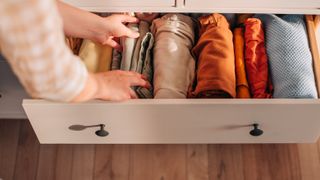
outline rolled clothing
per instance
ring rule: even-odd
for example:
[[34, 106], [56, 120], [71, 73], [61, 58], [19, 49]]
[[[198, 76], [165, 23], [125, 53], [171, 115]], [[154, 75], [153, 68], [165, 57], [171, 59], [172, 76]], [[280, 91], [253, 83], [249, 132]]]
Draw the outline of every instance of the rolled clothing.
[[106, 71], [110, 70], [111, 62], [111, 55], [112, 49], [110, 46], [106, 45], [102, 45], [98, 43], [96, 43], [86, 39], [87, 40], [84, 40], [82, 44], [79, 52], [79, 56], [83, 61], [87, 68], [89, 72], [95, 73], [96, 72]]
[[226, 19], [223, 15], [219, 14], [212, 14], [207, 16], [201, 17], [199, 19], [201, 25], [200, 30], [200, 38], [197, 44], [193, 49], [193, 52], [198, 60], [197, 65], [197, 80], [195, 89], [192, 93], [193, 96], [199, 98], [231, 98], [236, 97], [236, 87], [235, 68], [235, 64], [233, 42], [233, 36], [228, 23]]
[[270, 71], [274, 87], [273, 98], [317, 98], [317, 92], [313, 70], [311, 53], [309, 47], [305, 24], [303, 15], [285, 15], [281, 16], [264, 14], [260, 14], [255, 16], [261, 19], [265, 27], [266, 35], [266, 46], [269, 63]]
[[244, 58], [244, 31], [242, 27], [236, 27], [233, 34], [234, 40], [235, 61], [236, 83], [236, 97], [239, 98], [250, 98], [250, 92], [248, 83], [246, 75], [245, 61]]
[[[147, 32], [145, 36], [143, 38], [141, 42], [141, 49], [139, 54], [139, 58], [138, 65], [136, 71], [136, 72], [140, 73], [145, 76], [147, 81], [150, 82], [151, 86], [153, 83], [153, 67], [152, 54], [152, 50], [154, 42], [154, 38], [152, 33], [148, 32]], [[141, 87], [140, 86], [135, 89], [136, 94], [140, 97], [138, 98], [153, 98], [153, 87], [149, 88]]]
[[273, 88], [270, 77], [269, 72], [268, 61], [265, 46], [265, 42], [264, 33], [261, 21], [256, 18], [249, 18], [244, 22], [245, 28], [245, 60], [246, 70], [250, 88], [251, 94], [253, 98], [271, 98], [272, 96]]
[[194, 37], [195, 35], [194, 30], [197, 24], [190, 17], [180, 14], [167, 14], [159, 18], [154, 20], [152, 25], [151, 30], [155, 37], [155, 42], [153, 51], [154, 57], [154, 76], [153, 80], [154, 84], [154, 98], [158, 99], [161, 98], [186, 98], [188, 93], [189, 88], [191, 88], [194, 79], [195, 61], [191, 54], [191, 50], [194, 45]]
[[[120, 69], [125, 71], [129, 71], [131, 67], [131, 63], [133, 56], [134, 51], [137, 39], [138, 38], [122, 37], [120, 40], [121, 44], [123, 48], [122, 52], [121, 67]], [[139, 32], [138, 24], [136, 23], [130, 23], [129, 25], [128, 23], [128, 28], [134, 31]]]
[[121, 52], [116, 49], [113, 49], [112, 56], [111, 70], [120, 70], [121, 64], [121, 59], [122, 57]]
[[136, 44], [134, 48], [133, 55], [132, 57], [130, 70], [132, 71], [136, 71], [137, 72], [138, 61], [140, 60], [140, 56], [139, 58], [140, 53], [142, 46], [141, 48], [142, 43], [142, 39], [145, 38], [146, 33], [150, 31], [150, 25], [145, 21], [140, 21], [139, 24], [139, 31], [140, 35], [136, 42]]
[[135, 13], [135, 15], [140, 21], [144, 21], [151, 24], [153, 20], [157, 18], [160, 14], [158, 13]]
[[318, 96], [320, 95], [320, 53], [320, 46], [318, 46], [316, 36], [317, 32], [317, 28], [319, 29], [319, 24], [318, 27], [317, 27], [315, 21], [315, 17], [312, 15], [306, 15], [305, 17], [307, 29], [308, 30], [309, 44], [311, 50], [313, 62], [313, 67], [316, 83], [317, 88]]

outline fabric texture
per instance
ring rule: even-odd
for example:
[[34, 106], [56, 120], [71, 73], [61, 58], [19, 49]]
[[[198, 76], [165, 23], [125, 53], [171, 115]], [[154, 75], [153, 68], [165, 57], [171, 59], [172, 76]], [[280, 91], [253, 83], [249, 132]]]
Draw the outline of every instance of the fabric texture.
[[250, 98], [250, 92], [248, 83], [246, 75], [245, 61], [244, 58], [244, 31], [242, 27], [236, 27], [233, 34], [234, 40], [235, 61], [236, 83], [236, 97], [239, 98]]
[[[125, 71], [129, 71], [131, 67], [131, 63], [133, 56], [133, 55], [137, 40], [137, 38], [122, 37], [120, 40], [121, 44], [123, 48], [122, 54], [121, 67], [120, 69]], [[128, 23], [128, 28], [134, 31], [139, 32], [138, 24], [134, 23], [130, 23], [129, 25]]]
[[111, 70], [120, 70], [121, 64], [121, 57], [122, 59], [121, 51], [120, 53], [117, 49], [113, 49], [112, 56]]
[[261, 21], [256, 18], [249, 18], [244, 22], [245, 28], [245, 58], [246, 70], [250, 88], [251, 94], [253, 98], [271, 98], [272, 96], [273, 89], [269, 73], [268, 61], [265, 46], [265, 42], [264, 33]]
[[144, 21], [150, 24], [151, 24], [153, 20], [157, 18], [160, 14], [158, 13], [135, 13], [135, 15], [140, 21]]
[[56, 1], [50, 0], [1, 0], [0, 7], [0, 45], [2, 53], [9, 63], [22, 84], [29, 94], [35, 98], [43, 98], [56, 101], [70, 101], [82, 91], [85, 85], [88, 75], [88, 73], [83, 63], [78, 57], [74, 55], [66, 45], [62, 21], [56, 5]]
[[262, 20], [265, 27], [266, 35], [266, 46], [274, 89], [273, 98], [317, 98], [317, 92], [313, 70], [311, 53], [309, 47], [305, 24], [303, 15], [285, 15], [281, 16], [273, 15], [268, 15], [260, 14], [262, 15], [255, 15]]
[[83, 39], [79, 38], [70, 37], [66, 37], [66, 42], [69, 47], [70, 48], [74, 55], [78, 55], [79, 53], [79, 52]]
[[[152, 33], [148, 32], [147, 32], [141, 42], [141, 49], [140, 49], [138, 65], [136, 71], [137, 72], [143, 74], [146, 78], [147, 81], [150, 82], [151, 86], [153, 83], [153, 65], [152, 54], [152, 50], [154, 43], [154, 38]], [[135, 91], [139, 97], [140, 98], [153, 98], [153, 86], [149, 89], [148, 89], [144, 87], [137, 87]]]
[[195, 61], [191, 54], [191, 50], [194, 44], [194, 28], [196, 27], [196, 23], [188, 16], [180, 14], [167, 14], [159, 18], [154, 20], [152, 25], [151, 30], [155, 37], [155, 42], [153, 51], [154, 59], [154, 76], [153, 80], [154, 84], [154, 98], [158, 99], [161, 98], [186, 98], [188, 93], [189, 88], [191, 88], [194, 79]]
[[140, 35], [136, 42], [136, 44], [134, 48], [133, 55], [132, 57], [130, 70], [133, 71], [137, 71], [138, 62], [140, 58], [139, 57], [142, 43], [142, 39], [145, 38], [146, 33], [150, 31], [150, 25], [145, 21], [140, 21], [139, 24], [139, 31]]
[[83, 42], [79, 52], [79, 56], [83, 61], [85, 64], [89, 72], [95, 73], [96, 72], [104, 72], [110, 70], [112, 54], [112, 49], [110, 46], [104, 45], [99, 44], [86, 39]]
[[320, 46], [318, 46], [316, 37], [317, 29], [315, 29], [320, 27], [316, 27], [315, 19], [316, 18], [311, 15], [306, 15], [305, 17], [308, 33], [309, 41], [309, 45], [311, 50], [313, 61], [313, 67], [316, 83], [317, 88], [318, 96], [320, 95], [320, 53]]
[[193, 52], [198, 60], [197, 65], [197, 80], [195, 89], [192, 93], [192, 96], [200, 98], [213, 98], [230, 97], [228, 98], [236, 97], [236, 90], [235, 67], [234, 51], [233, 44], [233, 34], [229, 28], [229, 24], [224, 16], [220, 14], [212, 14], [208, 16], [200, 17], [199, 20], [201, 25], [200, 30], [200, 38], [198, 42], [194, 48], [193, 47]]

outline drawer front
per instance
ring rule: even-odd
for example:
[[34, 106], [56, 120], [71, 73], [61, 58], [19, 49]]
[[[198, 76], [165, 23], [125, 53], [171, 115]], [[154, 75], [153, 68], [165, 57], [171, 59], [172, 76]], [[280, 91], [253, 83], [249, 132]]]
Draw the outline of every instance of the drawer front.
[[108, 8], [113, 7], [170, 7], [175, 6], [175, 0], [134, 0], [136, 1], [130, 0], [64, 0], [64, 2], [68, 3], [75, 6], [82, 8], [99, 7], [101, 8], [104, 7], [108, 9]]
[[6, 61], [0, 57], [0, 119], [17, 119], [26, 118], [26, 116], [22, 107], [22, 100], [29, 97], [25, 91], [12, 71], [10, 67]]
[[[23, 106], [36, 133], [41, 143], [63, 143], [100, 144], [140, 144], [185, 143], [291, 143], [314, 142], [317, 140], [320, 130], [320, 123], [319, 119], [320, 115], [320, 101], [316, 100], [137, 100], [120, 103], [96, 102], [92, 102], [81, 104], [72, 104], [54, 103], [38, 100], [25, 100]], [[73, 127], [98, 125], [99, 124], [105, 124], [105, 129], [110, 135], [103, 137], [99, 137], [95, 133], [100, 127], [90, 127], [80, 131], [71, 130], [68, 128]], [[250, 125], [254, 123], [259, 124], [259, 128], [265, 132], [260, 136], [254, 137], [248, 133], [254, 128]]]
[[237, 8], [258, 9], [266, 9], [270, 8], [287, 9], [315, 9], [320, 8], [320, 1], [318, 0], [264, 0], [228, 0], [229, 1], [222, 0], [186, 0], [185, 3], [186, 7], [201, 8]]

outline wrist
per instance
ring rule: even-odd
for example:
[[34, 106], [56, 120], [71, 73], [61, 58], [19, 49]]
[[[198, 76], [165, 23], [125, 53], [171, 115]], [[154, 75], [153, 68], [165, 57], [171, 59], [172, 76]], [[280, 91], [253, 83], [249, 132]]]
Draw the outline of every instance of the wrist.
[[86, 83], [83, 90], [82, 90], [80, 94], [75, 97], [72, 101], [73, 102], [82, 102], [94, 99], [97, 99], [99, 97], [98, 92], [98, 86], [99, 84], [97, 79], [95, 75], [90, 73], [87, 78]]

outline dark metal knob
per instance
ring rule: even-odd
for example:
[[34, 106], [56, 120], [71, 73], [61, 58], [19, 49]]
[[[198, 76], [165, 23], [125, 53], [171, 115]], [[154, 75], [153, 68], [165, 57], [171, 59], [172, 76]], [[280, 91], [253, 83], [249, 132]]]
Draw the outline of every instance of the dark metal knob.
[[109, 131], [108, 133], [105, 129], [104, 130], [105, 126], [104, 124], [100, 124], [100, 130], [97, 130], [95, 133], [97, 136], [104, 137], [109, 135]]
[[255, 124], [257, 123], [253, 124], [252, 125], [254, 129], [250, 131], [250, 135], [255, 136], [261, 136], [263, 134], [263, 130], [262, 130], [258, 128], [259, 124]]
[[81, 131], [87, 129], [85, 128], [89, 128], [100, 127], [100, 129], [96, 131], [95, 132], [96, 135], [100, 137], [104, 137], [109, 135], [109, 132], [105, 130], [105, 124], [99, 124], [97, 125], [91, 125], [87, 126], [83, 125], [72, 125], [68, 128], [71, 130], [76, 131]]

